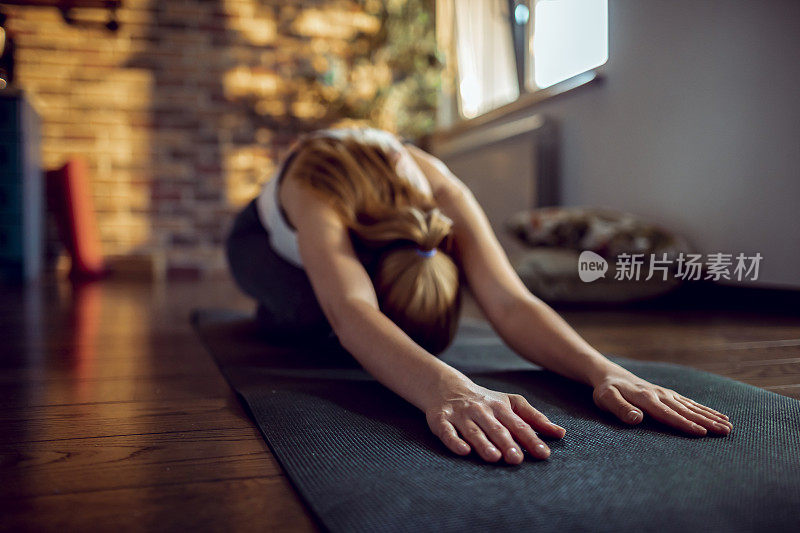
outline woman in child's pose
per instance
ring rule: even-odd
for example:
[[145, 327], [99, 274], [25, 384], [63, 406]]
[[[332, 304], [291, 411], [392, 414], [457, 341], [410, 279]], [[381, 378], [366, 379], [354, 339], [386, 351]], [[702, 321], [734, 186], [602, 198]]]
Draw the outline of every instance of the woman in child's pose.
[[670, 390], [644, 381], [606, 358], [579, 336], [558, 314], [527, 290], [513, 269], [473, 194], [440, 160], [384, 131], [368, 128], [323, 130], [301, 137], [263, 192], [238, 215], [226, 246], [231, 269], [239, 287], [259, 301], [257, 317], [263, 327], [285, 338], [335, 335], [343, 346], [372, 376], [424, 412], [430, 429], [452, 451], [463, 456], [473, 450], [486, 461], [522, 462], [524, 448], [535, 458], [546, 459], [551, 451], [538, 435], [560, 438], [566, 433], [519, 395], [483, 388], [436, 357], [451, 343], [459, 319], [461, 282], [467, 283], [486, 316], [504, 341], [521, 356], [543, 367], [594, 387], [594, 402], [629, 424], [638, 424], [646, 415], [692, 435], [727, 434], [733, 427], [726, 416]]

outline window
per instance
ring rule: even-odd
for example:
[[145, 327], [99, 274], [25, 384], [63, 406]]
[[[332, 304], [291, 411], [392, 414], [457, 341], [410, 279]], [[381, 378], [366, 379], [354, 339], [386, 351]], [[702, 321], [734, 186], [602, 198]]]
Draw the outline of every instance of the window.
[[535, 4], [533, 20], [534, 28], [532, 37], [529, 41], [529, 60], [534, 66], [528, 69], [528, 87], [532, 90], [548, 87], [576, 75], [604, 64], [608, 58], [608, 33], [607, 0], [537, 0]]
[[437, 28], [442, 46], [455, 68], [452, 73], [460, 115], [465, 118], [472, 118], [514, 101], [522, 94], [536, 92], [604, 64], [608, 58], [608, 14], [607, 0], [437, 0]]

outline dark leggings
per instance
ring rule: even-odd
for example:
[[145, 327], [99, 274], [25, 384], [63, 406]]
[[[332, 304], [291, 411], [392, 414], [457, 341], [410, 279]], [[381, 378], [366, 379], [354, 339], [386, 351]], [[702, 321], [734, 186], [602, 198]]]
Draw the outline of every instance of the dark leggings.
[[261, 224], [254, 199], [236, 217], [231, 232], [226, 241], [226, 253], [230, 269], [234, 279], [242, 291], [257, 301], [256, 319], [260, 327], [268, 336], [283, 340], [309, 340], [315, 338], [329, 338], [335, 335], [317, 300], [307, 275], [304, 270], [293, 265], [274, 252], [269, 241], [269, 234]]

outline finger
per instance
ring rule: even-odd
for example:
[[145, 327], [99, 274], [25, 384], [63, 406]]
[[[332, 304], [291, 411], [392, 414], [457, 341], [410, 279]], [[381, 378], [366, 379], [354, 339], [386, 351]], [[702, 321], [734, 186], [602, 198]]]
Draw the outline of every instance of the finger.
[[729, 420], [728, 416], [713, 409], [681, 395], [678, 395], [679, 399], [688, 403], [700, 409], [708, 412], [722, 418], [724, 420]]
[[685, 418], [703, 427], [712, 432], [726, 435], [730, 432], [730, 428], [726, 425], [711, 418], [705, 413], [696, 411], [691, 409], [682, 403], [672, 398], [661, 399], [667, 405], [673, 409]]
[[502, 409], [498, 409], [495, 414], [500, 422], [510, 431], [515, 439], [532, 455], [537, 458], [546, 459], [550, 454], [550, 449], [538, 436], [528, 423], [521, 418], [509, 408], [507, 407]]
[[468, 455], [471, 449], [467, 442], [459, 437], [453, 425], [445, 419], [441, 419], [432, 424], [431, 428], [433, 432], [450, 450], [459, 455]]
[[702, 415], [726, 427], [730, 430], [734, 427], [729, 420], [724, 419], [718, 415], [714, 414], [695, 405], [678, 396], [673, 400], [680, 403], [689, 409]]
[[496, 418], [492, 412], [484, 408], [479, 408], [471, 412], [472, 419], [478, 424], [488, 438], [501, 450], [506, 461], [510, 464], [518, 464], [522, 462], [524, 458], [520, 446], [516, 443], [508, 429]]
[[639, 424], [643, 419], [643, 414], [641, 410], [626, 400], [616, 387], [608, 386], [593, 395], [595, 403], [599, 407], [609, 411], [625, 423], [632, 424]]
[[675, 394], [674, 399], [682, 403], [691, 409], [701, 412], [713, 419], [729, 425], [733, 427], [727, 416], [721, 414], [705, 406], [680, 395]]
[[687, 402], [692, 405], [708, 412], [716, 415], [728, 421], [728, 416], [724, 414], [709, 407], [699, 403], [689, 398], [676, 393], [676, 394], [680, 400]]
[[543, 414], [530, 405], [526, 399], [520, 395], [509, 395], [509, 399], [513, 411], [536, 431], [547, 436], [558, 438], [563, 438], [566, 432], [564, 428], [553, 423]]
[[461, 435], [472, 447], [476, 451], [480, 457], [489, 462], [497, 462], [502, 456], [501, 451], [491, 443], [480, 427], [472, 419], [464, 419], [460, 422], [456, 422], [456, 427]]
[[702, 426], [687, 419], [671, 408], [662, 402], [657, 398], [645, 397], [639, 405], [656, 420], [680, 430], [699, 436], [703, 436], [707, 434], [707, 430]]

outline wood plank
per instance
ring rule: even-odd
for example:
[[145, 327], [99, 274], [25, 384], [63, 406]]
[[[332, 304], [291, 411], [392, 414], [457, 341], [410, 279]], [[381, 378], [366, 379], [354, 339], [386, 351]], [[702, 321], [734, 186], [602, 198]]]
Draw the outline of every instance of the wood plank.
[[142, 488], [130, 488], [28, 498], [0, 500], [0, 531], [39, 531], [43, 532], [88, 531], [286, 531], [308, 532], [319, 530], [284, 477], [251, 477], [241, 479], [193, 483], [179, 483]]
[[701, 365], [708, 368], [734, 368], [738, 366], [757, 364], [761, 361], [769, 361], [770, 363], [791, 362], [800, 358], [800, 346], [791, 346], [787, 347], [780, 346], [757, 349], [737, 349], [733, 347], [679, 348], [652, 348], [648, 349], [638, 348], [620, 348], [612, 352], [606, 351], [606, 355], [619, 356], [643, 360], [668, 362], [693, 366]]
[[779, 394], [796, 399], [800, 400], [800, 384], [794, 384], [796, 385], [772, 386], [766, 386], [765, 389], [775, 393]]
[[0, 499], [30, 497], [140, 487], [153, 487], [159, 485], [282, 475], [281, 470], [255, 426], [244, 428], [89, 438], [4, 445], [0, 445], [0, 456], [2, 460], [3, 482], [0, 486]]
[[193, 357], [211, 359], [202, 352], [203, 358], [188, 348], [202, 349], [202, 345], [189, 325], [187, 316], [186, 323], [169, 321], [167, 331], [160, 330], [164, 325], [143, 328], [140, 332], [122, 328], [119, 324], [110, 327], [101, 334], [86, 336], [81, 336], [70, 330], [70, 325], [65, 323], [63, 331], [45, 332], [27, 337], [11, 328], [5, 333], [0, 332], [0, 338], [7, 337], [3, 351], [0, 355], [0, 368], [24, 367], [33, 362], [73, 360], [90, 355], [95, 359], [122, 359], [139, 354], [151, 357], [160, 356], [168, 359], [176, 348], [183, 350], [177, 356], [181, 358]]
[[591, 343], [612, 351], [616, 348], [648, 349], [653, 348], [671, 349], [686, 348], [721, 348], [737, 343], [761, 341], [800, 341], [800, 320], [796, 317], [777, 316], [746, 313], [735, 313], [687, 310], [683, 312], [667, 311], [662, 312], [652, 311], [637, 312], [633, 311], [572, 311], [564, 313], [565, 319]]
[[190, 400], [126, 402], [47, 406], [4, 411], [0, 412], [0, 444], [7, 444], [81, 438], [221, 429], [239, 429], [252, 427], [252, 423], [234, 396], [226, 398], [194, 398]]
[[182, 400], [188, 402], [201, 398], [225, 399], [234, 397], [234, 393], [220, 373], [207, 376], [195, 376], [179, 377], [173, 376], [87, 380], [50, 380], [29, 382], [21, 381], [0, 386], [0, 409], [6, 410], [13, 409], [21, 410], [36, 407], [107, 403], [157, 401], [162, 402]]
[[769, 346], [769, 344], [759, 345], [758, 343], [769, 342], [789, 348], [800, 346], [800, 342], [796, 337], [797, 333], [789, 330], [782, 335], [776, 333], [772, 339], [765, 338], [770, 334], [765, 331], [754, 331], [749, 335], [742, 335], [740, 339], [735, 341], [728, 338], [729, 332], [721, 332], [705, 335], [700, 331], [685, 330], [681, 328], [653, 328], [649, 331], [643, 330], [630, 332], [589, 330], [579, 327], [575, 329], [590, 343], [601, 352], [621, 353], [648, 352], [654, 351], [669, 352], [678, 352], [687, 350], [756, 349]]
[[219, 375], [219, 369], [204, 348], [198, 347], [174, 349], [168, 358], [147, 351], [137, 352], [128, 352], [126, 357], [112, 357], [105, 355], [88, 359], [79, 357], [53, 358], [45, 362], [35, 361], [20, 362], [15, 365], [0, 369], [0, 387], [22, 381], [27, 383], [40, 382], [103, 380], [138, 379], [162, 379], [172, 377], [194, 377]]
[[695, 365], [709, 371], [747, 382], [763, 380], [764, 382], [775, 381], [769, 385], [791, 384], [800, 383], [800, 359], [794, 358], [784, 360], [769, 359], [762, 361], [742, 361], [730, 363], [719, 362]]

